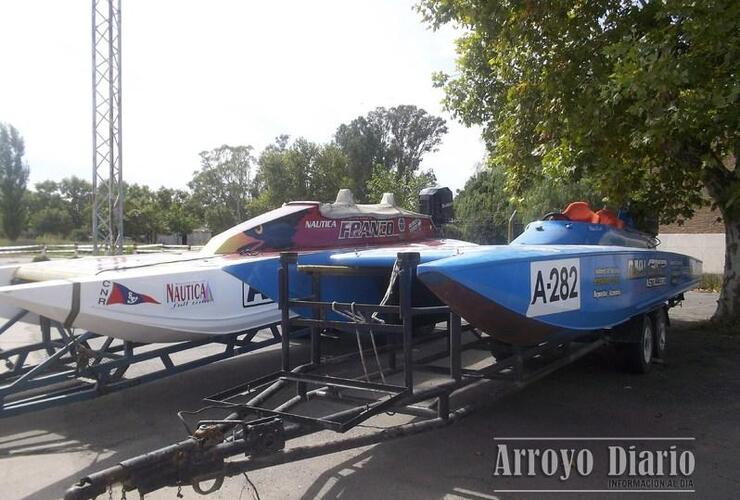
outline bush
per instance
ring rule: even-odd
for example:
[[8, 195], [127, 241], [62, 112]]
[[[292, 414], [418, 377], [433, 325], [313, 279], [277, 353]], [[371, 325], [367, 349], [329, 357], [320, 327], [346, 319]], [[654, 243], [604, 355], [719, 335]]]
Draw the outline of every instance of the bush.
[[697, 289], [701, 291], [712, 292], [719, 292], [723, 281], [723, 276], [719, 274], [706, 273], [702, 275], [699, 283]]
[[83, 229], [73, 229], [70, 233], [69, 238], [74, 241], [79, 242], [86, 242], [90, 241], [91, 236], [89, 228]]

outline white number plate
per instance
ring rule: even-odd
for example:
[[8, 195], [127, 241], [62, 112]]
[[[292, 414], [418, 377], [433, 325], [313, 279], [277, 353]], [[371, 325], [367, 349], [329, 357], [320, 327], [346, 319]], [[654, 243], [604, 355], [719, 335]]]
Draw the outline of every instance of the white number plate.
[[529, 303], [526, 315], [532, 317], [576, 310], [580, 310], [580, 258], [532, 262], [530, 266], [530, 290]]

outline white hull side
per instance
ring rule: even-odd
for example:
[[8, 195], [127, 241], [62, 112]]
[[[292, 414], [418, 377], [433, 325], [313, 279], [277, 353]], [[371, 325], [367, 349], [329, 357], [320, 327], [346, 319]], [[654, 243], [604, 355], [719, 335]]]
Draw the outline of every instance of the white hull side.
[[118, 271], [109, 271], [72, 280], [61, 279], [0, 287], [0, 302], [7, 309], [22, 308], [47, 317], [58, 322], [104, 335], [142, 343], [152, 343], [202, 339], [264, 326], [279, 321], [280, 315], [275, 303], [257, 293], [250, 293], [249, 287], [240, 280], [222, 271], [221, 266], [235, 261], [215, 258], [194, 262], [184, 262]]
[[[0, 287], [10, 285], [15, 277], [17, 269], [23, 265], [18, 263], [0, 266]], [[5, 301], [0, 300], [0, 325], [4, 324], [4, 320], [6, 320], [14, 317], [23, 311], [23, 309]], [[28, 313], [23, 316], [22, 321], [28, 323], [38, 323], [39, 319], [37, 314]]]

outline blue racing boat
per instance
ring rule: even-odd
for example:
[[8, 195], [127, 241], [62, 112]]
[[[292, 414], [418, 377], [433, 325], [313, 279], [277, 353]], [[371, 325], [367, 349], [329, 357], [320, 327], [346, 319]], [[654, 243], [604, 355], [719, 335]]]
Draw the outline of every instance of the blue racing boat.
[[[436, 245], [408, 245], [350, 251], [343, 249], [300, 255], [297, 264], [342, 266], [386, 271], [362, 276], [323, 278], [321, 300], [377, 303], [383, 295], [399, 252], [419, 253], [414, 303], [418, 305], [445, 304], [471, 324], [498, 340], [512, 345], [529, 346], [549, 341], [564, 341], [602, 331], [634, 347], [637, 370], [646, 369], [653, 354], [660, 356], [665, 346], [666, 310], [681, 299], [683, 292], [695, 287], [701, 274], [701, 261], [685, 255], [657, 250], [657, 240], [648, 234], [624, 227], [624, 223], [607, 210], [592, 212], [585, 203], [575, 202], [562, 213], [548, 214], [547, 219], [530, 223], [523, 233], [508, 245], [480, 246], [454, 241], [441, 241]], [[269, 296], [277, 295], [274, 262], [262, 262], [228, 271], [258, 287]], [[291, 296], [304, 297], [311, 293], [310, 277], [294, 271], [291, 277]]]
[[[300, 255], [299, 265], [338, 265], [356, 268], [386, 269], [389, 275], [399, 252], [418, 252], [421, 260], [417, 270], [418, 278], [439, 300], [472, 324], [502, 341], [517, 345], [532, 345], [560, 336], [613, 328], [643, 314], [657, 309], [697, 285], [701, 272], [701, 261], [685, 255], [656, 250], [657, 242], [651, 235], [622, 227], [615, 217], [604, 211], [599, 215], [583, 217], [583, 212], [594, 214], [579, 201], [551, 220], [534, 221], [509, 245], [472, 245], [450, 240], [436, 245], [406, 245], [353, 251], [337, 250]], [[345, 301], [352, 297], [359, 302], [376, 302], [386, 289], [387, 276], [376, 274], [366, 278], [327, 278], [322, 287], [322, 300]], [[228, 270], [272, 296], [277, 295], [274, 262], [263, 262]], [[307, 296], [310, 292], [310, 278], [296, 274], [292, 279], [292, 296]]]
[[688, 256], [656, 250], [647, 236], [608, 225], [574, 221], [554, 220], [533, 222], [523, 234], [507, 246], [482, 246], [460, 254], [421, 264], [417, 270], [419, 278], [434, 294], [472, 324], [511, 344], [524, 345], [536, 344], [557, 335], [576, 335], [582, 332], [613, 328], [633, 318], [657, 309], [696, 285], [701, 273], [701, 262]]

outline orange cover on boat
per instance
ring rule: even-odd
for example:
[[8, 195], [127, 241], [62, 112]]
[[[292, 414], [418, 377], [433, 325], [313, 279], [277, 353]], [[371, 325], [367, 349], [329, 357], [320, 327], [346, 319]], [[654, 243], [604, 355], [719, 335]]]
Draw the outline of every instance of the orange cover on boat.
[[599, 223], [608, 225], [622, 229], [624, 226], [624, 222], [620, 219], [611, 211], [607, 209], [600, 209], [596, 214]]
[[598, 223], [598, 216], [591, 209], [587, 202], [579, 201], [570, 203], [563, 212], [571, 221], [595, 223]]
[[618, 218], [616, 214], [606, 208], [602, 209], [597, 212], [593, 212], [588, 203], [581, 201], [570, 203], [563, 212], [571, 221], [595, 223], [608, 225], [622, 229], [624, 226], [624, 222]]

